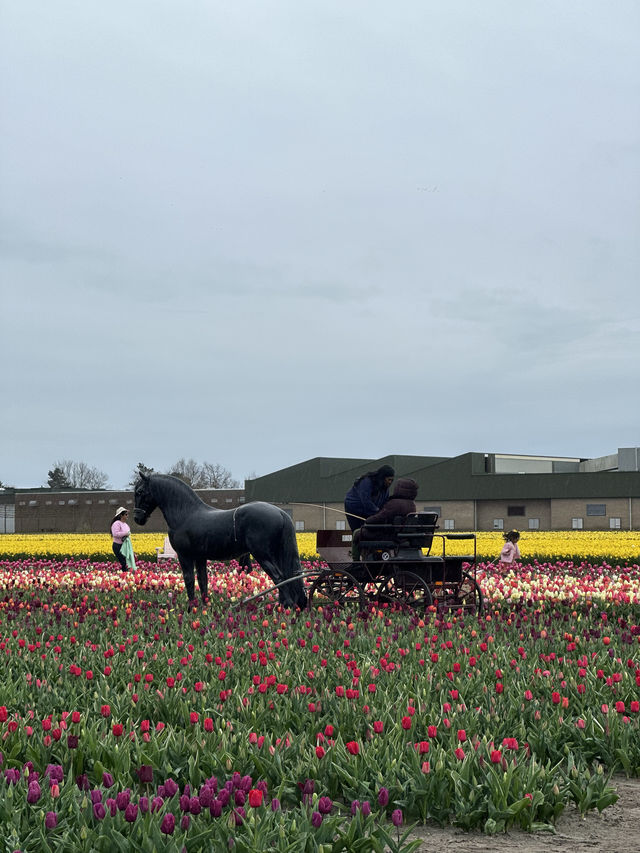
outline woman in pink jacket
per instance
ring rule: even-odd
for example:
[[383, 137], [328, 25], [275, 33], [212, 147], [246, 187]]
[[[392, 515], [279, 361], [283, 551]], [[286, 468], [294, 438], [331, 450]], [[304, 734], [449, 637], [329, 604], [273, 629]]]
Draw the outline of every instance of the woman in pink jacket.
[[122, 571], [127, 571], [127, 564], [125, 556], [121, 553], [123, 541], [130, 536], [130, 528], [127, 522], [128, 516], [128, 510], [122, 506], [118, 508], [110, 526], [111, 534], [113, 539], [112, 548], [113, 552], [121, 566]]

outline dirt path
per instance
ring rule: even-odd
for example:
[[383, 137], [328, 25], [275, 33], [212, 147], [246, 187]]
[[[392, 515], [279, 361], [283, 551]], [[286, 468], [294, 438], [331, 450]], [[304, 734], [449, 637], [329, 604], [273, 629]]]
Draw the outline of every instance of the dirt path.
[[452, 851], [456, 853], [489, 853], [494, 850], [503, 853], [513, 853], [524, 851], [528, 853], [550, 853], [555, 850], [576, 853], [603, 851], [610, 853], [636, 853], [640, 848], [640, 780], [617, 776], [611, 781], [619, 796], [619, 800], [600, 814], [596, 810], [590, 812], [583, 818], [574, 809], [567, 809], [558, 821], [555, 834], [549, 833], [530, 834], [515, 830], [505, 834], [491, 837], [477, 833], [466, 833], [456, 828], [418, 827], [414, 836], [424, 841], [417, 853], [430, 853], [442, 851]]

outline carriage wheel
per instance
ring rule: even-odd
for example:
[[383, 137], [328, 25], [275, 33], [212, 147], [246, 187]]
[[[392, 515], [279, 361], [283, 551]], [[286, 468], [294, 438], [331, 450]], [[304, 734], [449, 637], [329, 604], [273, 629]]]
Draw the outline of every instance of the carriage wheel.
[[481, 588], [473, 576], [463, 570], [461, 582], [447, 582], [433, 587], [433, 602], [441, 613], [446, 612], [454, 613], [460, 611], [474, 615], [480, 615], [484, 606], [484, 598]]
[[432, 596], [429, 587], [422, 577], [410, 571], [399, 571], [382, 582], [378, 590], [378, 600], [381, 604], [385, 603], [411, 607], [415, 609], [425, 610], [432, 605]]
[[342, 607], [348, 606], [359, 610], [364, 608], [364, 594], [361, 586], [349, 572], [328, 570], [321, 573], [313, 582], [308, 591], [308, 606], [312, 608], [322, 605], [331, 605], [336, 604]]

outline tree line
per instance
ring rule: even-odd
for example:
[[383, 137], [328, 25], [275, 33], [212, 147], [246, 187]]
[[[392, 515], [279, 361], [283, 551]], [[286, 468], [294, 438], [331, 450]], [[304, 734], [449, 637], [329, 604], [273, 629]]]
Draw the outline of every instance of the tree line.
[[[207, 462], [199, 463], [192, 458], [188, 459], [182, 458], [163, 472], [177, 477], [195, 489], [230, 488], [240, 488], [240, 482], [233, 477], [230, 471], [220, 464]], [[109, 479], [106, 473], [84, 462], [63, 459], [56, 462], [48, 473], [47, 484], [50, 489], [78, 489], [101, 490], [109, 487]], [[154, 468], [139, 461], [128, 484], [132, 488], [141, 473], [156, 473]]]

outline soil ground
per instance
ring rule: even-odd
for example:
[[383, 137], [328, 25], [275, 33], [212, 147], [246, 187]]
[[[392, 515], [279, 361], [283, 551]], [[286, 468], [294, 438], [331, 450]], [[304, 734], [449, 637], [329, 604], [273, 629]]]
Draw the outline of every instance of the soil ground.
[[615, 776], [611, 783], [618, 794], [619, 800], [600, 814], [595, 809], [583, 817], [573, 808], [567, 808], [558, 821], [555, 833], [527, 833], [515, 830], [496, 836], [488, 836], [478, 833], [468, 833], [454, 827], [446, 828], [423, 826], [415, 828], [414, 836], [424, 841], [417, 853], [448, 853], [489, 853], [494, 850], [503, 853], [550, 853], [555, 850], [576, 853], [594, 853], [599, 850], [608, 853], [637, 853], [640, 849], [640, 779]]

